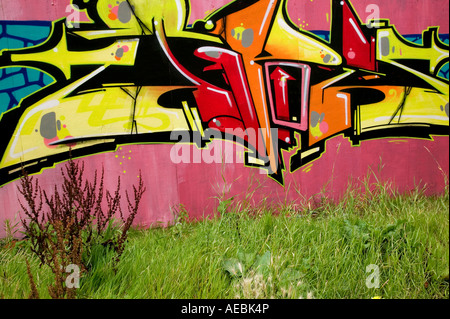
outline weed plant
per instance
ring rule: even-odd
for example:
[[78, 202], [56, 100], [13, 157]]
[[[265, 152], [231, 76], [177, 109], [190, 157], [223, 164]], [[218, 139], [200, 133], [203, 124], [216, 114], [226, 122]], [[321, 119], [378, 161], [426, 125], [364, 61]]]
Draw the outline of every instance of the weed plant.
[[[106, 208], [104, 208], [104, 170], [98, 180], [96, 171], [92, 181], [84, 177], [84, 163], [80, 164], [70, 159], [61, 171], [62, 179], [62, 186], [55, 185], [53, 190], [49, 196], [46, 190], [42, 190], [37, 179], [35, 180], [24, 171], [18, 189], [22, 197], [20, 204], [25, 217], [21, 219], [26, 240], [22, 242], [39, 260], [41, 266], [48, 266], [54, 275], [54, 283], [48, 286], [49, 295], [53, 298], [74, 298], [78, 287], [68, 287], [67, 282], [68, 276], [65, 271], [71, 267], [77, 267], [80, 271], [80, 275], [90, 270], [100, 256], [113, 251], [113, 263], [111, 267], [115, 268], [123, 252], [129, 230], [138, 211], [139, 204], [145, 190], [142, 179], [140, 179], [138, 187], [133, 186], [134, 194], [134, 202], [125, 191], [128, 207], [129, 216], [125, 218], [121, 210], [120, 177], [118, 178], [116, 190], [113, 194], [106, 190]], [[31, 290], [30, 298], [40, 298], [27, 257], [26, 257], [27, 273], [29, 279]]]

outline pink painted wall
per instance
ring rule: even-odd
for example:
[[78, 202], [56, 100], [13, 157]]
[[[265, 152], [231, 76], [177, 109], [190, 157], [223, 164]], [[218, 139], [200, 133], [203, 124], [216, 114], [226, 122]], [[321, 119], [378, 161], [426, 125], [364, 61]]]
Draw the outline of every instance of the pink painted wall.
[[[401, 34], [411, 34], [420, 33], [429, 26], [439, 25], [442, 33], [449, 33], [448, 17], [449, 7], [449, 2], [444, 0], [421, 0], [389, 1], [358, 0], [351, 2], [363, 19], [370, 13], [366, 13], [367, 6], [374, 3], [379, 4], [381, 8], [380, 13], [382, 17], [388, 17], [391, 23], [395, 25]], [[55, 20], [67, 16], [66, 9], [71, 0], [27, 0], [13, 1], [1, 0], [0, 20]], [[290, 0], [287, 5], [291, 20], [295, 23], [309, 23], [304, 29], [311, 30], [328, 30], [330, 26], [330, 0], [308, 0], [302, 1]], [[203, 18], [215, 10], [231, 2], [231, 0], [215, 0], [201, 1], [192, 1], [190, 22]]]
[[[328, 194], [336, 198], [344, 192], [350, 179], [361, 182], [371, 168], [382, 181], [392, 181], [401, 192], [412, 190], [418, 185], [427, 185], [427, 194], [436, 194], [442, 192], [445, 185], [445, 177], [449, 172], [449, 136], [434, 136], [433, 140], [405, 138], [390, 138], [362, 141], [360, 146], [352, 146], [347, 138], [339, 135], [326, 141], [326, 152], [318, 159], [294, 172], [285, 174], [285, 186], [281, 185], [256, 168], [245, 167], [242, 163], [216, 164], [174, 164], [170, 157], [172, 144], [123, 145], [115, 151], [92, 155], [79, 160], [85, 161], [87, 176], [92, 176], [94, 171], [105, 167], [107, 184], [113, 191], [118, 174], [122, 179], [122, 189], [130, 189], [136, 182], [140, 171], [147, 188], [141, 208], [135, 222], [141, 225], [148, 226], [160, 223], [166, 225], [172, 221], [171, 208], [183, 203], [192, 218], [208, 217], [215, 212], [218, 202], [216, 198], [223, 187], [229, 186], [228, 197], [244, 198], [249, 191], [254, 193], [252, 200], [255, 205], [264, 201], [276, 205], [286, 202], [299, 202], [301, 195], [308, 198], [321, 192], [326, 184]], [[379, 3], [381, 16], [389, 19], [401, 34], [418, 34], [430, 26], [440, 26], [440, 33], [448, 34], [448, 1], [434, 0], [383, 1], [367, 0], [354, 0], [353, 5], [363, 18], [367, 4]], [[67, 0], [22, 0], [18, 1], [0, 0], [0, 20], [37, 20], [50, 21], [66, 16]], [[292, 21], [303, 25], [305, 30], [329, 30], [330, 0], [295, 1], [291, 0], [288, 4], [288, 10]], [[20, 209], [18, 202], [19, 195], [16, 181], [0, 187], [0, 223], [3, 227], [4, 219], [12, 219]], [[226, 0], [193, 0], [190, 21], [203, 18], [206, 14], [230, 2]], [[49, 189], [62, 178], [58, 175], [63, 164], [57, 164], [54, 169], [47, 169], [37, 176], [43, 188]], [[0, 230], [0, 237], [6, 235], [2, 226]], [[381, 162], [383, 167], [380, 171], [376, 170]]]
[[[436, 137], [434, 141], [399, 139], [392, 139], [362, 142], [361, 147], [351, 147], [347, 140], [337, 136], [327, 143], [327, 151], [320, 160], [316, 161], [309, 172], [302, 170], [287, 175], [285, 188], [263, 174], [259, 174], [259, 170], [246, 168], [240, 164], [173, 164], [170, 158], [171, 145], [134, 145], [124, 146], [116, 152], [99, 154], [85, 159], [87, 177], [92, 176], [95, 170], [101, 171], [103, 164], [105, 168], [106, 185], [110, 185], [110, 191], [114, 191], [118, 172], [122, 172], [122, 189], [131, 189], [131, 185], [136, 184], [140, 169], [147, 188], [140, 211], [136, 219], [136, 223], [146, 226], [159, 223], [166, 224], [171, 222], [173, 218], [169, 209], [183, 203], [193, 219], [214, 214], [218, 203], [217, 198], [223, 189], [228, 189], [227, 198], [234, 196], [243, 199], [248, 192], [255, 192], [251, 202], [256, 205], [265, 201], [269, 204], [279, 205], [285, 202], [292, 203], [301, 203], [299, 192], [306, 198], [322, 192], [325, 184], [327, 195], [340, 195], [347, 187], [350, 179], [360, 186], [365, 177], [373, 171], [382, 182], [392, 182], [400, 192], [405, 192], [426, 185], [428, 194], [439, 194], [445, 185], [444, 171], [448, 177], [449, 167], [448, 137]], [[16, 182], [0, 188], [0, 194], [2, 201], [2, 218], [12, 218], [20, 210], [17, 201], [19, 195]], [[38, 177], [43, 189], [51, 189], [60, 178], [59, 171], [63, 164], [58, 164], [54, 170], [46, 170]], [[119, 164], [119, 158], [124, 155], [132, 157], [124, 166]], [[378, 170], [380, 161], [383, 167], [381, 171]], [[371, 181], [375, 181], [372, 174]]]

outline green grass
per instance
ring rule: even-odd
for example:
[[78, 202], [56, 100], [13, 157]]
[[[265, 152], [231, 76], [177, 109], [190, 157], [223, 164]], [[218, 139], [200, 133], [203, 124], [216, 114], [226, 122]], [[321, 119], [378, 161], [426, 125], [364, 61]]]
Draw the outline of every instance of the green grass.
[[[323, 199], [319, 206], [303, 209], [301, 204], [286, 204], [279, 208], [252, 207], [238, 203], [220, 206], [223, 211], [228, 210], [222, 216], [189, 224], [181, 217], [178, 224], [171, 227], [146, 230], [133, 230], [118, 267], [114, 270], [107, 252], [100, 252], [89, 274], [82, 276], [78, 298], [318, 298], [371, 298], [379, 296], [383, 298], [449, 298], [449, 197], [448, 188], [442, 196], [425, 197], [420, 190], [406, 195], [393, 194], [387, 184], [361, 194], [350, 189], [338, 204]], [[0, 248], [0, 298], [27, 298], [30, 292], [25, 261], [27, 256], [41, 298], [50, 298], [46, 288], [54, 281], [47, 266], [39, 267], [38, 261], [25, 247], [19, 248]], [[366, 272], [366, 267], [371, 264], [379, 266], [379, 288], [367, 288], [366, 279], [371, 273]]]

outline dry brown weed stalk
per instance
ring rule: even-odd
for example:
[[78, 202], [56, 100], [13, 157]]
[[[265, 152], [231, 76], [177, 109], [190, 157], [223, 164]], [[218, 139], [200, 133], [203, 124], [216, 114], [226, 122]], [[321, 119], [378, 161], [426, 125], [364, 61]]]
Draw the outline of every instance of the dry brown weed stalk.
[[[25, 234], [29, 240], [31, 251], [39, 258], [41, 266], [46, 265], [50, 267], [55, 277], [55, 283], [48, 288], [51, 298], [75, 298], [76, 294], [75, 289], [66, 287], [65, 282], [67, 275], [64, 270], [70, 265], [77, 265], [82, 273], [86, 272], [89, 268], [88, 264], [94, 244], [112, 248], [115, 253], [113, 268], [117, 264], [123, 252], [129, 230], [138, 211], [139, 204], [146, 189], [141, 177], [137, 187], [133, 185], [134, 199], [130, 198], [128, 191], [125, 192], [129, 213], [126, 219], [123, 214], [120, 203], [121, 199], [121, 188], [120, 177], [118, 177], [116, 191], [112, 194], [104, 189], [104, 169], [99, 179], [96, 171], [92, 182], [84, 177], [84, 163], [80, 164], [70, 159], [61, 172], [63, 179], [61, 186], [55, 185], [51, 195], [41, 188], [38, 181], [28, 175], [24, 169], [18, 190], [25, 201], [19, 201], [26, 218], [21, 219]], [[39, 298], [28, 264], [28, 270], [33, 298]], [[111, 226], [117, 218], [122, 224], [120, 231], [111, 232]]]

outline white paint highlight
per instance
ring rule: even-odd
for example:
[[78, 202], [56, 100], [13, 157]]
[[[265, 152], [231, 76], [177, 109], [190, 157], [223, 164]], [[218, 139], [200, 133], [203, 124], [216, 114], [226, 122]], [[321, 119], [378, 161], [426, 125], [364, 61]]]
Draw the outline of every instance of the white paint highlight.
[[177, 28], [179, 30], [181, 30], [183, 25], [183, 13], [182, 6], [180, 0], [175, 0], [177, 8], [178, 17]]
[[270, 11], [271, 10], [273, 5], [275, 1], [276, 0], [271, 0], [266, 11], [260, 28], [259, 35], [261, 35], [263, 31], [265, 25], [267, 21]]
[[[191, 82], [196, 85], [200, 85], [200, 83], [196, 81], [189, 76], [179, 67], [178, 66], [170, 55], [165, 46], [158, 31], [155, 31], [158, 41], [162, 49], [166, 56], [174, 67], [186, 78]], [[155, 21], [155, 25], [157, 25], [157, 21]]]
[[367, 44], [367, 42], [360, 30], [352, 18], [350, 18], [349, 21], [356, 32], [361, 40], [364, 44]]
[[69, 86], [69, 89], [63, 92], [62, 95], [65, 96], [71, 93], [76, 89], [94, 77], [100, 73], [105, 70], [108, 65], [104, 66], [102, 66], [97, 69], [85, 77], [74, 83], [73, 85]]
[[348, 125], [348, 119], [349, 109], [348, 100], [348, 96], [344, 94], [337, 94], [337, 97], [343, 99], [344, 99], [345, 105], [345, 125]]
[[92, 31], [87, 33], [86, 35], [89, 36], [103, 35], [108, 34], [114, 34], [118, 31], [114, 30], [103, 30], [99, 31]]
[[356, 71], [352, 70], [350, 70], [343, 74], [344, 75], [339, 76], [322, 87], [322, 91], [323, 90], [328, 87], [341, 80], [345, 78]]
[[221, 94], [225, 95], [227, 97], [227, 101], [228, 101], [230, 107], [232, 107], [232, 103], [231, 99], [229, 95], [229, 92], [224, 91], [215, 89], [210, 87], [207, 87], [207, 91], [208, 90]]

